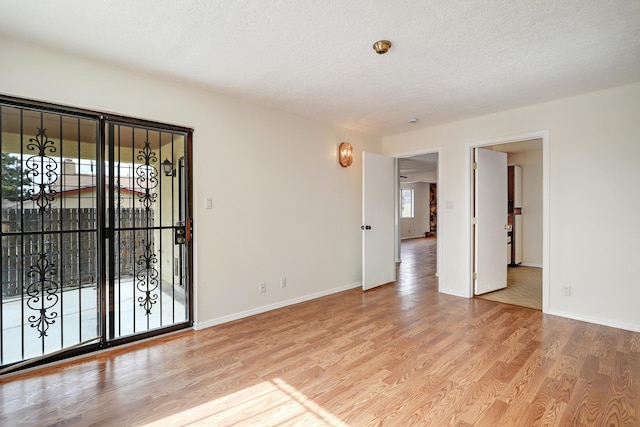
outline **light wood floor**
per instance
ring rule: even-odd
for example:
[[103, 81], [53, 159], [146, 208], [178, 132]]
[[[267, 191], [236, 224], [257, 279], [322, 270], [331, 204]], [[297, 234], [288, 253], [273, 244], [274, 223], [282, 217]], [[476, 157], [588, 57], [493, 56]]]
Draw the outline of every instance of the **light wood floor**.
[[389, 426], [510, 426], [514, 425], [607, 426], [640, 426], [640, 334], [542, 314], [540, 311], [478, 299], [465, 299], [437, 293], [433, 261], [435, 257], [435, 239], [416, 239], [405, 243], [399, 282], [366, 292], [356, 289], [196, 332], [187, 331], [146, 343], [97, 355], [78, 361], [0, 380], [0, 425], [115, 425], [190, 425], [239, 426], [253, 425], [348, 426], [384, 425]]

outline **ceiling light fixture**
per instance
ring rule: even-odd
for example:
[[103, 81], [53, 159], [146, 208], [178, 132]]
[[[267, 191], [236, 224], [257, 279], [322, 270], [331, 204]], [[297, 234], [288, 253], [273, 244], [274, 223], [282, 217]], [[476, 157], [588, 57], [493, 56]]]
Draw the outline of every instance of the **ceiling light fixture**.
[[392, 45], [390, 41], [386, 40], [379, 40], [373, 44], [373, 49], [379, 54], [385, 54], [390, 49]]

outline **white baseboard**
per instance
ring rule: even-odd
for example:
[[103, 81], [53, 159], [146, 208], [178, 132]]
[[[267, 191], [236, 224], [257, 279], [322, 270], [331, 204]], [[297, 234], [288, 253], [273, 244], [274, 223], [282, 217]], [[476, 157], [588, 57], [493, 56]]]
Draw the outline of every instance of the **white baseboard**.
[[401, 240], [405, 240], [417, 238], [424, 238], [426, 234], [422, 233], [417, 235], [407, 236], [401, 237]]
[[363, 286], [361, 282], [351, 284], [326, 290], [303, 296], [252, 309], [213, 319], [194, 323], [193, 329], [200, 330], [210, 327], [247, 317], [285, 307], [329, 295]]
[[[363, 283], [359, 282], [335, 288], [276, 303], [237, 313], [205, 321], [195, 323], [193, 327], [195, 330], [199, 330], [251, 316], [284, 307], [352, 289], [361, 287]], [[552, 309], [544, 313], [571, 319], [634, 332], [640, 332], [640, 325], [630, 324], [603, 319], [580, 315], [564, 311]], [[440, 293], [468, 299], [473, 297], [459, 290], [443, 289], [439, 289]]]
[[620, 329], [626, 330], [634, 332], [640, 332], [640, 325], [636, 325], [618, 322], [597, 318], [587, 316], [579, 315], [572, 313], [552, 309], [545, 313], [571, 319], [600, 325]]
[[529, 267], [542, 268], [542, 266], [541, 264], [537, 264], [529, 263], [522, 262], [520, 265], [525, 267]]

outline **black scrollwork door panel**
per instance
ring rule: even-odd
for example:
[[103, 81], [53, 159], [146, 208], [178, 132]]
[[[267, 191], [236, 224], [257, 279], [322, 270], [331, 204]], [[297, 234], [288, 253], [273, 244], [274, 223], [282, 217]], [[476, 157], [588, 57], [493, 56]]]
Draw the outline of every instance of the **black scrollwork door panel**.
[[1, 247], [2, 253], [2, 291], [0, 309], [0, 365], [10, 364], [59, 351], [98, 338], [97, 241], [96, 203], [98, 191], [96, 184], [98, 119], [16, 107], [0, 103], [0, 117], [2, 162], [0, 166], [2, 211]]
[[109, 140], [113, 147], [107, 154], [114, 166], [107, 178], [115, 190], [108, 213], [113, 225], [113, 246], [109, 248], [113, 254], [113, 272], [110, 276], [111, 297], [109, 303], [109, 338], [114, 339], [142, 333], [188, 321], [186, 290], [179, 270], [175, 267], [184, 248], [180, 245], [176, 245], [173, 237], [176, 225], [181, 221], [180, 202], [180, 174], [176, 173], [178, 161], [184, 154], [186, 138], [185, 133], [162, 130], [113, 122], [108, 125]]

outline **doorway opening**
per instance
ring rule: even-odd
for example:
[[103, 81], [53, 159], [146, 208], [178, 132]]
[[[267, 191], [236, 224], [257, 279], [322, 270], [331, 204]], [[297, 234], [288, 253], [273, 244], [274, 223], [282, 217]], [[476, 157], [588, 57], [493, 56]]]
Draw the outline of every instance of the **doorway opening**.
[[[545, 270], [548, 239], [548, 194], [546, 190], [548, 163], [548, 131], [483, 142], [469, 145], [470, 153], [477, 156], [470, 165], [471, 179], [471, 233], [472, 268], [471, 293], [474, 297], [528, 307], [544, 311], [548, 305], [548, 275]], [[482, 203], [496, 203], [496, 199], [486, 187], [488, 181], [492, 181], [495, 174], [504, 174], [504, 206], [499, 202], [497, 213], [487, 211]], [[499, 158], [501, 154], [505, 161], [504, 166], [492, 166], [488, 177], [481, 163], [475, 163], [480, 158], [482, 162], [488, 150]], [[484, 283], [479, 286], [480, 279], [494, 281], [502, 275], [504, 283]], [[495, 219], [499, 230], [487, 231], [487, 224]], [[497, 261], [487, 262], [489, 252]], [[500, 179], [496, 182], [503, 185]], [[496, 250], [495, 241], [499, 244]]]
[[436, 276], [437, 254], [437, 241], [436, 236], [426, 238], [425, 237], [402, 240], [401, 244], [402, 248], [402, 262], [398, 264], [396, 285], [398, 286], [398, 293], [405, 294], [413, 292], [420, 292], [431, 291], [438, 292], [438, 279]]
[[[396, 233], [397, 237], [396, 254], [396, 259], [400, 266], [399, 271], [407, 273], [407, 269], [415, 270], [420, 269], [427, 264], [434, 264], [435, 268], [434, 274], [437, 278], [440, 264], [440, 252], [441, 242], [437, 239], [438, 233], [438, 209], [439, 161], [440, 149], [404, 157], [397, 158], [398, 180], [397, 192], [398, 196], [396, 223]], [[415, 249], [426, 245], [436, 248], [435, 257], [424, 258], [416, 255]], [[405, 256], [401, 253], [403, 249], [412, 248]]]

